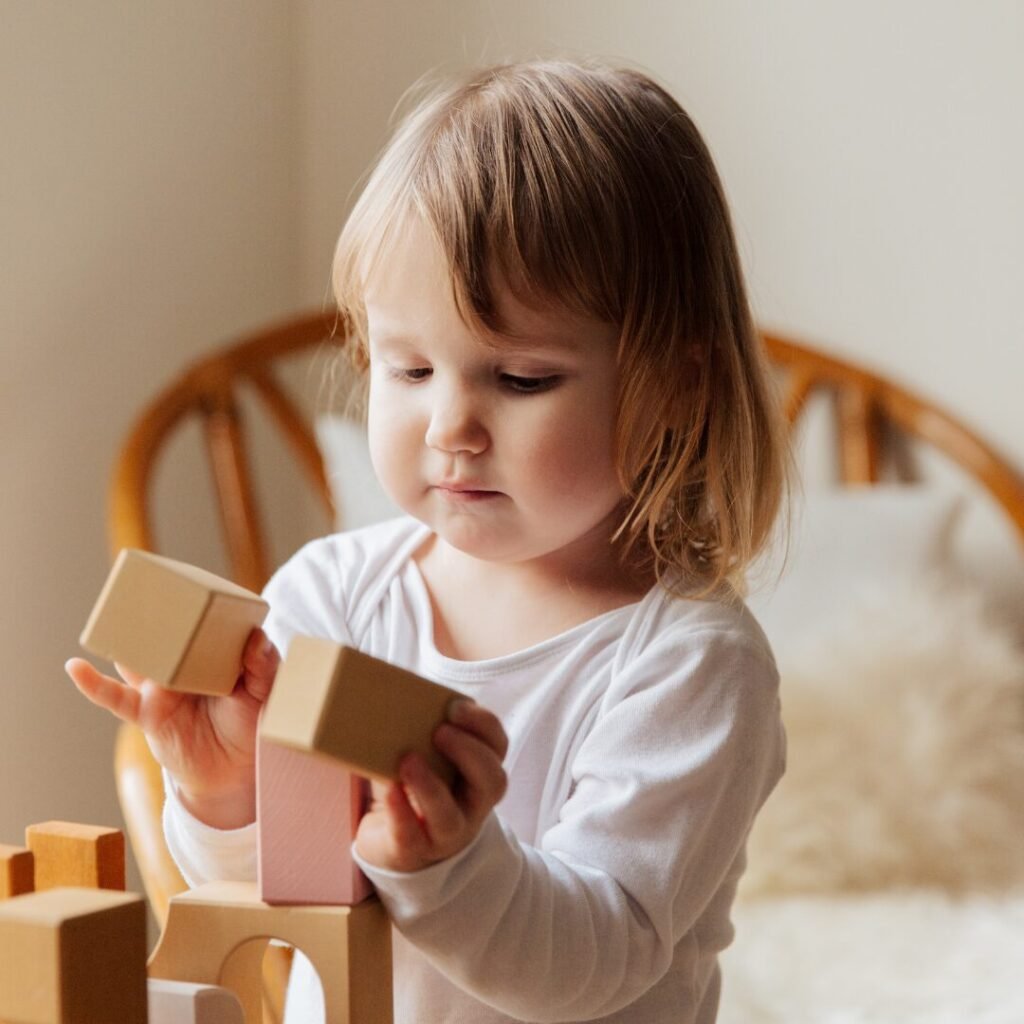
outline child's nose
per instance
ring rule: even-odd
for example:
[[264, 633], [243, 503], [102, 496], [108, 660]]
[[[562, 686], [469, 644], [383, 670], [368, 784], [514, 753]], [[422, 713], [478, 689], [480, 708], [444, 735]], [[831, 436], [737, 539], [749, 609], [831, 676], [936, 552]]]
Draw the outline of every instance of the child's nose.
[[488, 442], [487, 430], [470, 396], [464, 393], [448, 390], [442, 394], [438, 394], [432, 410], [424, 441], [428, 447], [448, 453], [463, 452], [478, 454], [487, 448]]

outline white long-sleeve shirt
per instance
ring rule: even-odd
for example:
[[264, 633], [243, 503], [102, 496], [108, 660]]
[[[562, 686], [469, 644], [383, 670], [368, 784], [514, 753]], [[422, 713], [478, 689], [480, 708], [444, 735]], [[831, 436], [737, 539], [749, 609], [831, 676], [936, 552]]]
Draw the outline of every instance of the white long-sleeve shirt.
[[[429, 594], [412, 556], [428, 536], [427, 527], [406, 517], [310, 543], [274, 576], [265, 593], [272, 609], [265, 628], [283, 653], [297, 632], [348, 644], [463, 692], [498, 714], [509, 737], [508, 791], [473, 843], [453, 858], [414, 873], [387, 872], [360, 861], [391, 915], [395, 928], [394, 975], [396, 1024], [496, 1024], [511, 1021], [601, 1021], [637, 1024], [712, 1024], [720, 995], [717, 955], [733, 938], [729, 914], [753, 817], [783, 772], [785, 752], [775, 664], [764, 635], [741, 601], [681, 601], [656, 586], [638, 603], [616, 609], [515, 654], [470, 663], [446, 658], [434, 646]], [[255, 878], [256, 826], [225, 833], [208, 828], [189, 816], [169, 789], [164, 825], [172, 852], [190, 885], [215, 878]], [[317, 989], [305, 962], [294, 970], [287, 1019], [295, 1024], [312, 1024]]]

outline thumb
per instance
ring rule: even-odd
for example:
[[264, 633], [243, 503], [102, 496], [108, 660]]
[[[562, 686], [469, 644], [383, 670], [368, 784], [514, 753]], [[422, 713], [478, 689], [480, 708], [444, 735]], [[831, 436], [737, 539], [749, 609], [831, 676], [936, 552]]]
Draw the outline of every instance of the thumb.
[[276, 648], [263, 631], [257, 628], [250, 634], [243, 656], [243, 683], [246, 693], [261, 704], [265, 702], [273, 685], [280, 662], [280, 656]]

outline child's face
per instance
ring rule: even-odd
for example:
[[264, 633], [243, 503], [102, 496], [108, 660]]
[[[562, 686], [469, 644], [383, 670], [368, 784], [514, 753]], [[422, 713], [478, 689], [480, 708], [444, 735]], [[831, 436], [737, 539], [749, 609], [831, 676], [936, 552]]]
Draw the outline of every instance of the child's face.
[[573, 317], [559, 310], [529, 310], [505, 290], [498, 293], [499, 312], [518, 337], [489, 346], [458, 315], [446, 261], [428, 229], [415, 222], [408, 224], [371, 281], [366, 295], [370, 358], [369, 434], [372, 458], [381, 483], [399, 506], [431, 527], [447, 544], [486, 561], [519, 562], [561, 554], [571, 558], [611, 557], [607, 543], [623, 496], [614, 465], [614, 428], [617, 391], [616, 330], [608, 324]]

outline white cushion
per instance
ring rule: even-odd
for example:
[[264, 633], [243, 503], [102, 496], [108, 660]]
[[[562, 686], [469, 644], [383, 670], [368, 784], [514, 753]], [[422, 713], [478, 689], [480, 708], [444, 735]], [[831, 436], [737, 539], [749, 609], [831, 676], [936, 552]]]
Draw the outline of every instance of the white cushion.
[[783, 548], [779, 542], [748, 574], [752, 590], [747, 601], [775, 648], [777, 657], [784, 659], [814, 633], [816, 623], [839, 612], [859, 590], [887, 579], [915, 576], [948, 565], [955, 531], [963, 500], [951, 490], [909, 485], [880, 485], [871, 487], [813, 490], [795, 504], [789, 549], [781, 579], [778, 575]]
[[365, 428], [355, 420], [336, 415], [320, 416], [315, 422], [315, 434], [324, 459], [328, 481], [331, 488], [337, 514], [336, 529], [354, 529], [397, 516], [401, 512], [382, 489], [373, 470]]

